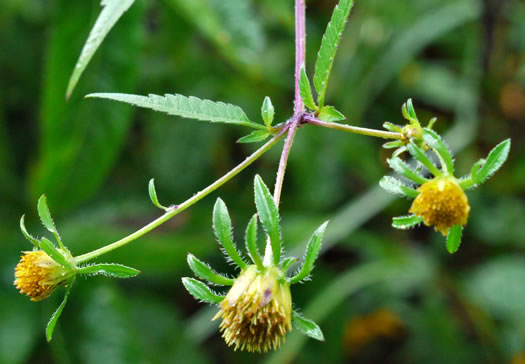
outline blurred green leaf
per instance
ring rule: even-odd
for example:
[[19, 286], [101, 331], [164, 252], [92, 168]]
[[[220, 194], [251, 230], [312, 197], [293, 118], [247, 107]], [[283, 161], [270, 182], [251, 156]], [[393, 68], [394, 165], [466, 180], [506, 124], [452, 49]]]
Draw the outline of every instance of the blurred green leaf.
[[213, 228], [217, 239], [223, 248], [227, 256], [238, 266], [243, 270], [247, 265], [241, 257], [237, 249], [233, 240], [232, 227], [230, 216], [226, 206], [222, 199], [218, 198], [215, 204], [213, 212]]
[[303, 263], [297, 274], [290, 279], [290, 283], [293, 284], [301, 282], [301, 281], [309, 278], [315, 262], [317, 258], [322, 245], [322, 241], [324, 233], [328, 224], [328, 221], [324, 223], [314, 232], [307, 245], [305, 254], [303, 259]]
[[46, 339], [49, 343], [52, 339], [54, 330], [57, 323], [67, 302], [70, 293], [71, 287], [70, 285], [66, 290], [64, 297], [62, 301], [56, 310], [51, 317], [47, 325], [46, 330]]
[[481, 168], [477, 172], [473, 177], [476, 184], [480, 184], [484, 182], [496, 172], [500, 169], [507, 159], [510, 149], [511, 142], [509, 138], [499, 144], [491, 150], [485, 162]]
[[319, 111], [319, 116], [318, 114], [319, 119], [320, 119], [327, 122], [334, 122], [341, 121], [345, 119], [345, 117], [342, 113], [337, 110], [332, 106], [323, 106]]
[[455, 253], [458, 250], [461, 243], [461, 239], [463, 228], [463, 226], [458, 225], [454, 225], [450, 230], [447, 236], [446, 244], [448, 252], [451, 254]]
[[256, 175], [254, 180], [255, 202], [259, 218], [271, 242], [273, 255], [273, 261], [275, 265], [279, 265], [281, 254], [281, 241], [280, 218], [278, 210], [274, 200], [268, 188], [264, 183], [259, 175]]
[[153, 178], [149, 180], [148, 187], [148, 192], [151, 200], [154, 205], [159, 208], [163, 210], [167, 210], [168, 208], [164, 206], [159, 203], [155, 187], [154, 180]]
[[442, 175], [442, 173], [433, 163], [421, 148], [420, 148], [411, 140], [409, 144], [408, 145], [408, 150], [411, 155], [425, 166], [433, 175], [437, 177]]
[[419, 194], [418, 191], [403, 184], [402, 182], [395, 178], [390, 176], [385, 176], [380, 180], [379, 184], [384, 190], [395, 195], [404, 196], [412, 198], [416, 198]]
[[136, 276], [141, 273], [139, 270], [119, 264], [111, 263], [103, 263], [101, 264], [95, 264], [82, 267], [78, 269], [78, 274], [93, 275], [91, 276], [99, 275], [103, 275], [108, 277], [117, 278], [131, 278]]
[[194, 273], [198, 277], [204, 280], [206, 280], [214, 284], [230, 286], [234, 284], [234, 280], [216, 272], [207, 264], [201, 261], [190, 253], [187, 258], [187, 261], [190, 268]]
[[302, 316], [296, 311], [294, 309], [292, 316], [292, 322], [295, 328], [305, 335], [320, 341], [325, 341], [324, 336], [320, 328], [316, 323], [311, 320], [307, 319]]
[[266, 96], [264, 99], [261, 109], [261, 113], [263, 120], [265, 124], [268, 128], [271, 127], [274, 119], [275, 114], [275, 110], [270, 98], [270, 97]]
[[66, 94], [66, 98], [69, 99], [80, 77], [98, 48], [106, 36], [124, 12], [128, 10], [135, 0], [102, 0], [101, 5], [103, 8], [87, 39], [70, 79], [69, 82]]
[[218, 304], [224, 299], [224, 296], [218, 295], [211, 290], [208, 286], [201, 282], [195, 279], [191, 278], [183, 277], [182, 282], [187, 291], [196, 299], [205, 303]]
[[395, 228], [405, 230], [413, 227], [423, 222], [423, 218], [420, 216], [412, 215], [408, 215], [410, 216], [394, 217], [392, 221], [392, 226]]
[[237, 140], [237, 143], [253, 143], [260, 142], [265, 140], [271, 135], [268, 131], [262, 130], [257, 130]]
[[428, 180], [416, 172], [412, 169], [403, 161], [398, 157], [392, 158], [387, 160], [389, 165], [394, 171], [403, 176], [419, 184], [423, 184], [428, 181]]
[[311, 110], [317, 110], [317, 105], [316, 105], [312, 95], [312, 91], [309, 79], [306, 73], [305, 67], [303, 63], [300, 72], [299, 85], [300, 95], [303, 102], [306, 107]]

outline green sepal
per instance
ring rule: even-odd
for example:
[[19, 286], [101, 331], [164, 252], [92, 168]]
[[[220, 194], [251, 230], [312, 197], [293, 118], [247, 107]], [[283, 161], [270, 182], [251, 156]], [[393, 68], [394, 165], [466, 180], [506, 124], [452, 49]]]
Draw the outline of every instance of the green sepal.
[[382, 127], [390, 131], [395, 132], [401, 133], [402, 131], [402, 127], [398, 125], [394, 124], [390, 122], [384, 122]]
[[425, 178], [417, 173], [413, 170], [403, 161], [399, 157], [395, 157], [387, 160], [387, 162], [392, 169], [401, 175], [419, 184], [422, 184], [428, 182], [428, 179]]
[[303, 334], [317, 340], [321, 341], [325, 341], [325, 339], [321, 329], [315, 322], [304, 317], [294, 310], [292, 314], [292, 322], [293, 326], [297, 329]]
[[154, 182], [154, 178], [153, 178], [149, 180], [148, 188], [149, 196], [153, 204], [157, 207], [165, 211], [169, 209], [169, 208], [164, 206], [159, 203], [155, 187]]
[[64, 297], [62, 301], [56, 310], [53, 314], [48, 322], [46, 329], [46, 339], [49, 343], [52, 339], [53, 333], [59, 318], [60, 317], [67, 302], [70, 292], [72, 286], [72, 282], [71, 282], [66, 289], [66, 291]]
[[410, 198], [415, 198], [419, 195], [419, 191], [404, 185], [402, 182], [395, 178], [390, 176], [385, 176], [380, 180], [379, 185], [386, 191], [393, 194], [403, 196]]
[[271, 128], [274, 119], [275, 111], [274, 107], [271, 101], [270, 97], [266, 96], [264, 99], [261, 109], [261, 115], [263, 120], [265, 124], [268, 128]]
[[39, 248], [40, 246], [40, 241], [36, 239], [36, 238], [29, 234], [25, 226], [25, 220], [24, 222], [25, 216], [23, 214], [20, 220], [20, 228], [22, 233], [26, 239], [32, 243], [35, 247]]
[[299, 261], [299, 259], [295, 257], [286, 257], [281, 263], [281, 270], [285, 276], [287, 273], [289, 269], [292, 265], [293, 264]]
[[480, 184], [484, 182], [496, 172], [505, 162], [508, 156], [510, 149], [511, 144], [511, 140], [507, 139], [499, 144], [491, 150], [486, 160], [486, 161], [473, 177], [476, 184]]
[[442, 163], [442, 168], [444, 173], [452, 175], [454, 174], [454, 164], [451, 152], [441, 137], [441, 136], [431, 129], [425, 128], [423, 131], [423, 139], [436, 153], [440, 159]]
[[206, 280], [214, 284], [230, 286], [234, 284], [234, 280], [220, 274], [216, 272], [207, 264], [196, 258], [193, 254], [189, 253], [187, 257], [187, 261], [190, 268], [194, 273], [198, 277], [202, 279]]
[[205, 284], [193, 278], [183, 277], [182, 282], [187, 291], [196, 299], [203, 302], [214, 304], [219, 304], [226, 296], [219, 295], [214, 292]]
[[53, 243], [48, 239], [44, 237], [43, 237], [40, 242], [40, 248], [52, 259], [57, 263], [63, 266], [72, 268], [73, 266], [71, 262], [65, 257], [63, 253], [59, 251]]
[[259, 269], [263, 269], [263, 262], [262, 258], [259, 253], [257, 246], [257, 230], [258, 226], [257, 219], [257, 214], [254, 214], [249, 222], [246, 230], [245, 237], [246, 247], [249, 255], [253, 262]]
[[264, 183], [259, 175], [256, 174], [254, 184], [255, 198], [255, 202], [259, 218], [264, 228], [270, 239], [273, 256], [273, 261], [275, 265], [278, 265], [280, 261], [281, 251], [281, 234], [279, 222], [280, 222], [280, 218], [278, 210], [274, 200], [268, 188]]
[[423, 150], [421, 149], [411, 140], [408, 145], [408, 150], [411, 155], [425, 166], [433, 175], [437, 177], [442, 175], [442, 173], [432, 162], [427, 156]]
[[295, 276], [290, 279], [290, 283], [293, 284], [297, 283], [308, 278], [313, 268], [315, 262], [317, 258], [322, 245], [322, 241], [323, 237], [328, 221], [326, 221], [314, 232], [307, 245], [305, 254], [303, 264]]
[[299, 87], [300, 95], [306, 107], [311, 110], [317, 111], [318, 109], [313, 98], [312, 93], [311, 85], [305, 70], [304, 64], [303, 64], [300, 72]]
[[384, 143], [382, 146], [383, 148], [388, 149], [398, 148], [404, 145], [402, 141], [389, 141], [391, 142]]
[[96, 275], [101, 275], [114, 278], [118, 278], [122, 279], [134, 277], [141, 273], [139, 270], [126, 266], [118, 264], [112, 263], [103, 263], [99, 264], [95, 264], [82, 267], [78, 268], [77, 272], [80, 274], [95, 276]]
[[240, 138], [235, 142], [239, 143], [254, 143], [263, 141], [267, 139], [271, 134], [271, 133], [265, 130], [256, 130], [258, 131], [254, 131], [247, 135]]
[[419, 125], [418, 119], [413, 106], [412, 99], [408, 99], [407, 102], [402, 105], [402, 114], [404, 118], [408, 120], [413, 124]]
[[392, 221], [392, 226], [397, 229], [406, 230], [416, 226], [417, 225], [423, 222], [423, 217], [415, 215], [410, 215], [406, 216], [394, 217]]
[[237, 250], [233, 241], [232, 226], [230, 216], [226, 206], [222, 199], [218, 198], [215, 204], [213, 212], [213, 227], [216, 236], [219, 242], [222, 246], [226, 255], [243, 270], [247, 265], [240, 256], [239, 252]]
[[319, 111], [318, 118], [321, 120], [328, 122], [335, 122], [344, 120], [346, 117], [332, 106], [323, 106]]
[[459, 225], [454, 225], [450, 230], [447, 236], [446, 244], [448, 252], [451, 254], [455, 253], [458, 250], [461, 243], [462, 232], [463, 230], [463, 226]]

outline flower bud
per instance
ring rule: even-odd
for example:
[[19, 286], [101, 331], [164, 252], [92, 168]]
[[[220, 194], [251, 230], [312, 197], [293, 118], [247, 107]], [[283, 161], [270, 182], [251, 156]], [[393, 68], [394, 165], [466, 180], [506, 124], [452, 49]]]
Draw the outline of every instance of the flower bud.
[[418, 188], [419, 194], [413, 202], [409, 212], [413, 213], [419, 216], [423, 217], [425, 225], [434, 227], [436, 231], [440, 231], [444, 236], [448, 235], [449, 229], [455, 225], [465, 225], [468, 219], [470, 208], [467, 197], [455, 178], [450, 176], [444, 176], [432, 180], [425, 183]]
[[21, 294], [25, 294], [33, 301], [38, 301], [47, 298], [54, 290], [57, 286], [66, 282], [74, 273], [73, 271], [63, 267], [48, 256], [44, 251], [39, 250], [37, 251], [25, 251], [15, 269], [15, 279], [14, 284]]
[[292, 304], [289, 283], [282, 279], [283, 273], [275, 266], [265, 267], [263, 271], [258, 270], [254, 264], [246, 268], [237, 279], [225, 298], [220, 305], [220, 310], [213, 319], [222, 318], [220, 328], [223, 337], [229, 346], [234, 346], [235, 350], [239, 349], [251, 352], [265, 352], [271, 349], [277, 349], [284, 340], [285, 335], [291, 330], [291, 322]]

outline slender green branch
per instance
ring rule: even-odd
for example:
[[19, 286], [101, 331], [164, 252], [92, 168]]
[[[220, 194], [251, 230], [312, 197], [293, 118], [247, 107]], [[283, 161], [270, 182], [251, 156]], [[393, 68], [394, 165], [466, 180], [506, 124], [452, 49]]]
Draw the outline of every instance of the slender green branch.
[[305, 115], [302, 120], [306, 123], [311, 124], [323, 127], [363, 135], [377, 137], [387, 139], [396, 139], [400, 140], [405, 139], [401, 133], [372, 129], [364, 128], [348, 125], [336, 123], [323, 121], [310, 115]]
[[269, 141], [234, 168], [222, 177], [204, 189], [179, 205], [172, 208], [163, 215], [135, 232], [122, 239], [103, 247], [85, 254], [76, 257], [74, 262], [78, 264], [85, 262], [123, 246], [133, 241], [151, 231], [164, 223], [196, 203], [209, 194], [217, 189], [237, 175], [267, 151], [281, 139], [288, 130], [288, 127], [285, 127]]

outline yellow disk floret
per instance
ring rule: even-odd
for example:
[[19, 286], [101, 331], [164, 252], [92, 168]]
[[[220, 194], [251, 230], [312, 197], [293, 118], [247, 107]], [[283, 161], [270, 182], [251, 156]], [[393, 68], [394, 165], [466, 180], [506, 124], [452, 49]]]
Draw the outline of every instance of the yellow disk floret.
[[436, 231], [440, 231], [445, 237], [448, 233], [450, 228], [455, 225], [465, 225], [468, 219], [470, 208], [467, 197], [455, 178], [450, 176], [436, 178], [425, 183], [418, 188], [419, 194], [413, 202], [409, 212], [417, 215], [423, 217], [425, 226], [434, 226]]
[[66, 281], [70, 276], [63, 267], [50, 258], [44, 251], [39, 250], [37, 251], [25, 251], [15, 269], [15, 279], [14, 284], [21, 294], [26, 294], [33, 301], [38, 301], [47, 298], [57, 286]]
[[280, 282], [279, 278], [281, 275], [279, 269], [275, 267], [268, 267], [262, 272], [258, 270], [256, 266], [249, 266], [238, 278], [220, 305], [220, 310], [213, 319], [222, 318], [220, 328], [223, 337], [229, 346], [234, 346], [235, 350], [239, 349], [251, 352], [266, 352], [271, 349], [277, 349], [284, 341], [285, 335], [292, 329], [291, 322], [292, 304], [289, 286], [288, 282]]

